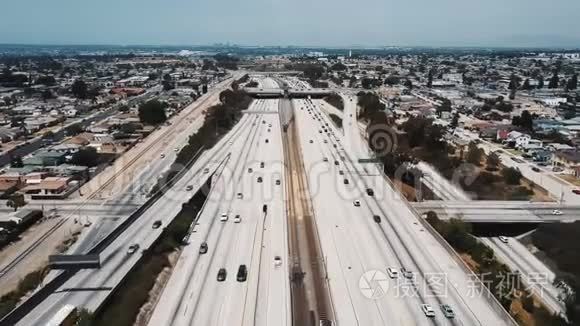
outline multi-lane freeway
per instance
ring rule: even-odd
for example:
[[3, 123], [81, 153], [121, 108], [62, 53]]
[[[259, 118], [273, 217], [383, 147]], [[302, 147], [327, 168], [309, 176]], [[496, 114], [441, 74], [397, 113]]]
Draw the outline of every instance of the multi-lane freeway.
[[[278, 115], [278, 100], [258, 100], [249, 108], [253, 113], [246, 114], [240, 123], [242, 132], [231, 144], [231, 155], [217, 178], [201, 214], [189, 239], [190, 243], [185, 247], [160, 300], [163, 304], [158, 306], [150, 320], [148, 325], [291, 325], [286, 225], [284, 162], [281, 140], [281, 128]], [[247, 275], [240, 275], [240, 266], [245, 266]], [[219, 279], [222, 268], [223, 279]]]
[[[480, 296], [469, 292], [479, 283], [449, 253], [433, 235], [425, 230], [421, 220], [386, 181], [375, 165], [360, 165], [356, 159], [369, 156], [357, 126], [356, 115], [344, 114], [344, 138], [329, 119], [321, 113], [318, 101], [295, 100], [294, 104], [307, 176], [327, 271], [330, 290], [338, 324], [351, 325], [420, 325], [425, 324], [502, 325], [514, 323], [503, 309], [483, 292]], [[442, 304], [449, 304], [457, 316], [453, 319], [447, 319], [438, 307]], [[422, 304], [429, 304], [437, 309], [435, 318], [427, 318], [422, 310]], [[347, 98], [345, 112], [352, 110], [351, 100]], [[410, 273], [408, 279], [403, 276], [401, 270], [404, 266]], [[398, 270], [397, 277], [387, 272], [388, 267]], [[386, 293], [377, 293], [377, 285]]]
[[[164, 227], [154, 228], [154, 221], [167, 226], [188, 200], [210, 179], [212, 186], [205, 204], [197, 217], [170, 277], [149, 320], [149, 325], [290, 325], [300, 320], [332, 320], [337, 325], [513, 325], [513, 320], [441, 238], [437, 236], [396, 190], [375, 164], [360, 164], [358, 159], [369, 158], [370, 152], [360, 133], [354, 96], [342, 96], [345, 104], [342, 130], [322, 113], [323, 101], [295, 98], [291, 103], [276, 99], [255, 100], [236, 126], [212, 148], [205, 151], [175, 184], [101, 252], [102, 268], [77, 271], [21, 320], [18, 325], [35, 325], [47, 320], [66, 304], [96, 310], [138, 262], [141, 251], [149, 248], [160, 235]], [[135, 191], [121, 191], [117, 197], [112, 191], [107, 197], [134, 202]], [[272, 78], [260, 79], [259, 87], [275, 89], [278, 85]], [[288, 84], [291, 88], [308, 89], [308, 84], [289, 79]], [[453, 310], [454, 318], [444, 314], [442, 304]], [[138, 252], [130, 253], [128, 247], [139, 244]], [[164, 154], [169, 155], [172, 148], [165, 144]], [[303, 305], [296, 300], [296, 294], [305, 299]], [[309, 316], [296, 318], [297, 310]], [[59, 274], [53, 271], [47, 281]], [[154, 170], [166, 168], [162, 163]], [[175, 142], [186, 141], [175, 136]], [[282, 128], [290, 122], [291, 129]]]

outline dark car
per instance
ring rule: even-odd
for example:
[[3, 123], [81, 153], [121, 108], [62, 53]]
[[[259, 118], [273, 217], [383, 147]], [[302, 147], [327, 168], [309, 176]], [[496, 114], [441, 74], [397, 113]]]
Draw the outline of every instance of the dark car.
[[372, 196], [374, 195], [374, 191], [372, 189], [368, 188], [366, 190], [367, 195]]
[[267, 139], [266, 138], [265, 143], [269, 143], [269, 140]]
[[380, 223], [381, 221], [381, 217], [378, 215], [373, 215], [373, 219], [376, 223]]
[[262, 177], [258, 177], [257, 180], [258, 183], [262, 183], [263, 180]]
[[579, 189], [575, 189], [571, 191], [574, 192], [572, 193], [579, 195], [580, 195], [580, 190]]
[[217, 280], [218, 282], [222, 282], [225, 281], [227, 274], [226, 269], [224, 268], [220, 268], [217, 275]]
[[345, 184], [349, 184], [349, 180], [348, 179], [344, 179], [343, 183]]
[[158, 220], [154, 222], [152, 226], [155, 229], [159, 228], [162, 224], [163, 223], [159, 220]]
[[238, 268], [237, 279], [238, 282], [242, 282], [246, 281], [247, 277], [247, 269], [246, 265], [240, 265], [239, 270]]
[[541, 170], [537, 167], [532, 167], [532, 171], [536, 172], [540, 172]]
[[199, 253], [202, 254], [203, 254], [207, 253], [208, 249], [208, 246], [206, 242], [203, 242], [200, 246]]

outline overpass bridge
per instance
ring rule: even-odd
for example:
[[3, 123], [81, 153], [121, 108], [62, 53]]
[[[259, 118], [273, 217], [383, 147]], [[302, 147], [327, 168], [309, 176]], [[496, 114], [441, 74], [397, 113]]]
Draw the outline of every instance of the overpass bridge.
[[475, 223], [569, 223], [580, 220], [580, 206], [564, 204], [553, 202], [498, 201], [472, 201], [429, 201], [414, 203], [411, 205], [420, 213], [435, 212], [442, 219], [459, 218], [465, 221]]
[[305, 89], [283, 88], [244, 88], [244, 91], [251, 96], [261, 98], [280, 98], [284, 97], [289, 98], [309, 98], [307, 97], [315, 98], [324, 97], [333, 93], [333, 91], [329, 89]]

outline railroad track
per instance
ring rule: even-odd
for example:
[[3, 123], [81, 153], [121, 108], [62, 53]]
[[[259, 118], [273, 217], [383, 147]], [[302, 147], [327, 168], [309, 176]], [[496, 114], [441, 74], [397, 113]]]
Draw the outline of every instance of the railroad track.
[[[295, 123], [291, 123], [283, 138], [285, 161], [287, 162], [286, 171], [288, 202], [288, 216], [289, 248], [292, 265], [290, 266], [291, 284], [292, 317], [294, 325], [314, 325], [320, 320], [326, 320], [330, 314], [329, 295], [326, 285], [322, 261], [322, 256], [313, 219], [313, 211], [309, 201], [308, 188], [304, 178], [305, 174], [303, 163], [299, 147], [299, 141]], [[309, 290], [313, 290], [313, 295], [308, 295]]]

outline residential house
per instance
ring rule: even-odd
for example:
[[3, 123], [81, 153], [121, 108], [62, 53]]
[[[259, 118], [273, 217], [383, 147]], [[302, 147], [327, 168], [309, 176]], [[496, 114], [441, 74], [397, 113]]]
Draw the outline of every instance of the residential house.
[[566, 169], [570, 172], [570, 171], [574, 171], [576, 167], [580, 166], [580, 152], [577, 150], [564, 150], [562, 151], [558, 151], [553, 153], [552, 160], [552, 165], [555, 166], [562, 167]]

